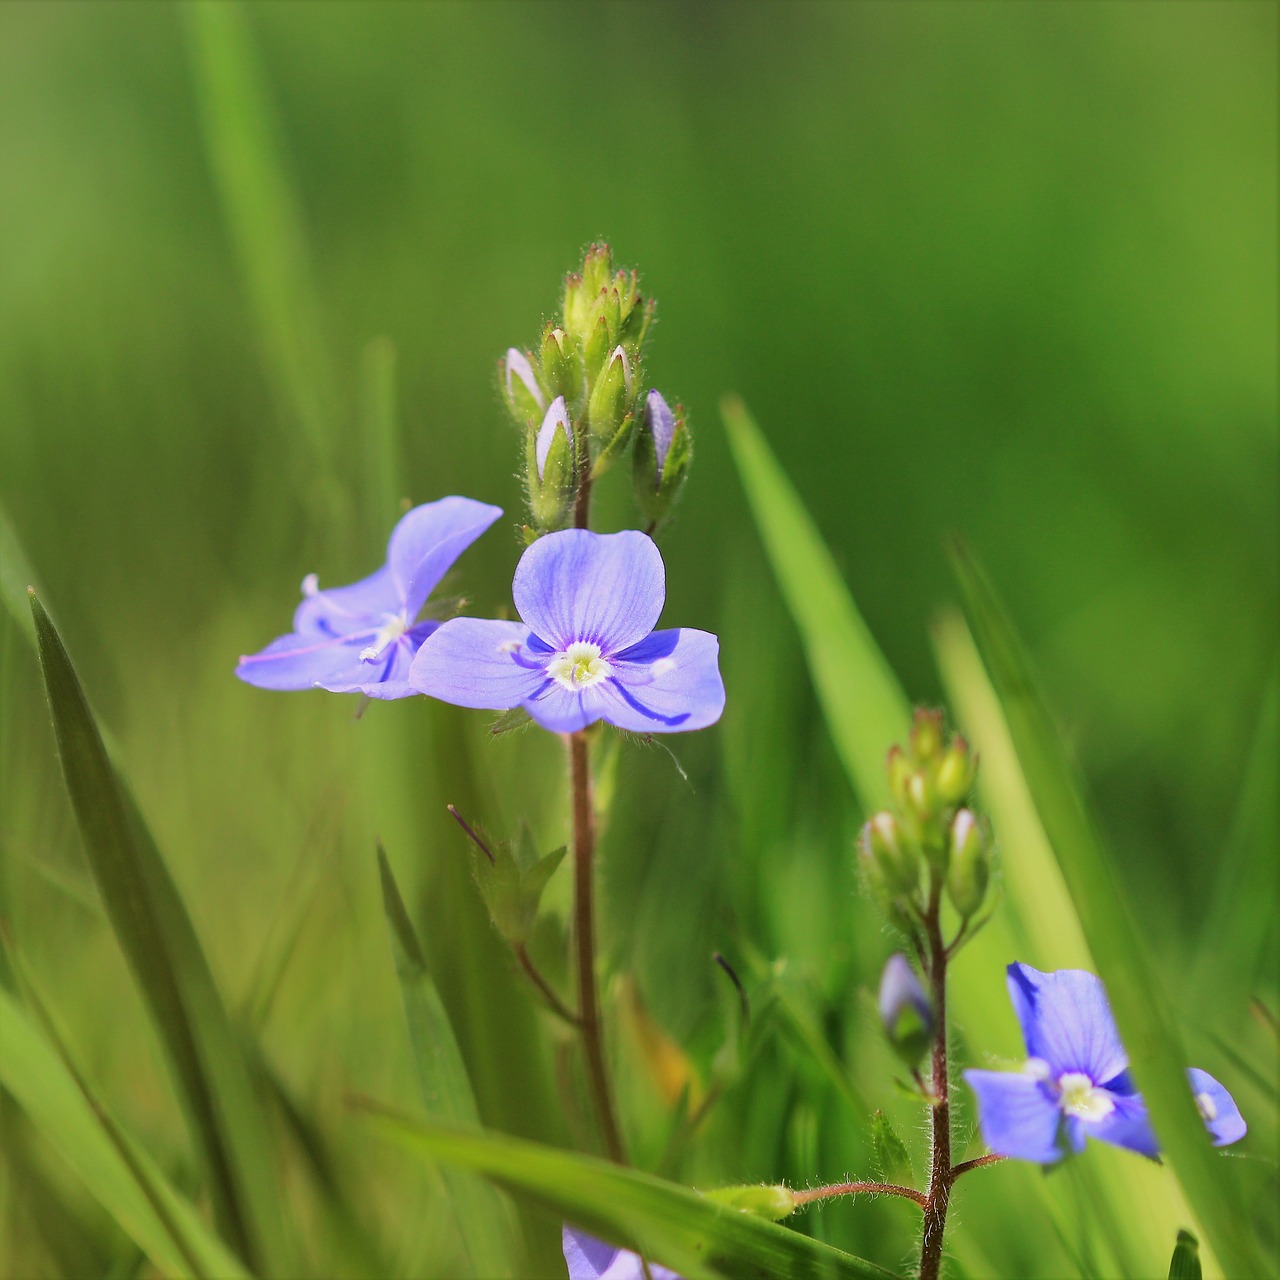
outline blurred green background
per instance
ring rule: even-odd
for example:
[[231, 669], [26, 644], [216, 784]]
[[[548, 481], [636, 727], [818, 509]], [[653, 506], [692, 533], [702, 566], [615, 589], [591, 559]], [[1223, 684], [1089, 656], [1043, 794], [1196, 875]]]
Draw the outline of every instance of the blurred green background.
[[[374, 836], [382, 836], [425, 941], [489, 1124], [556, 1143], [579, 1141], [556, 1093], [558, 1053], [477, 904], [447, 800], [501, 836], [527, 815], [545, 848], [564, 838], [559, 744], [534, 732], [489, 741], [485, 716], [419, 702], [376, 705], [357, 723], [352, 699], [264, 694], [233, 680], [234, 661], [285, 629], [305, 572], [339, 584], [372, 570], [398, 513], [378, 470], [394, 459], [394, 498], [464, 494], [503, 505], [509, 517], [461, 560], [455, 582], [481, 616], [509, 606], [522, 449], [497, 400], [497, 360], [508, 346], [533, 344], [584, 244], [605, 237], [660, 302], [647, 376], [690, 408], [698, 459], [677, 521], [664, 537], [671, 621], [718, 632], [730, 702], [720, 727], [670, 742], [689, 783], [662, 749], [624, 748], [603, 856], [602, 926], [608, 958], [705, 1076], [729, 1007], [709, 954], [787, 961], [859, 1093], [916, 1132], [866, 1008], [890, 941], [856, 893], [851, 840], [861, 818], [819, 715], [798, 642], [758, 544], [715, 407], [729, 389], [748, 402], [835, 554], [865, 618], [913, 699], [940, 700], [928, 629], [954, 592], [940, 544], [961, 529], [982, 555], [1028, 639], [1175, 998], [1204, 953], [1232, 949], [1233, 935], [1202, 937], [1277, 645], [1277, 13], [1273, 4], [270, 3], [213, 17], [182, 5], [8, 2], [0, 8], [0, 497], [194, 917], [224, 992], [331, 1146], [338, 1186], [369, 1239], [342, 1237], [289, 1150], [284, 1181], [313, 1274], [453, 1274], [458, 1260], [438, 1185], [344, 1110], [352, 1090], [413, 1105], [413, 1081], [377, 889]], [[193, 1176], [191, 1151], [144, 1012], [101, 912], [60, 780], [35, 659], [8, 617], [3, 620], [2, 914], [96, 1083], [178, 1182]], [[676, 1172], [686, 1181], [827, 1180], [868, 1172], [865, 1119], [793, 1045], [770, 1041]], [[3, 1275], [130, 1275], [128, 1247], [8, 1105]], [[1221, 1045], [1248, 1041], [1275, 1078], [1275, 1049], [1242, 1012], [1249, 994], [1277, 1007], [1275, 927], [1241, 965], [1250, 986], [1184, 1008], [1193, 1060], [1229, 1084], [1249, 1117], [1260, 1227], [1276, 1166], [1274, 1100], [1239, 1078]], [[955, 1229], [969, 1274], [1076, 1275], [1080, 1265], [1024, 1195], [1034, 1170], [1004, 1168], [966, 1185]], [[910, 1254], [911, 1211], [879, 1202], [811, 1212], [799, 1227], [895, 1268]], [[661, 1096], [639, 1077], [623, 1089], [640, 1160], [656, 1160], [665, 1123]], [[1008, 1024], [1004, 1042], [971, 1046], [970, 1061], [1020, 1052], [999, 973], [959, 972]], [[390, 454], [378, 435], [371, 374], [394, 352], [397, 434]], [[631, 524], [625, 475], [602, 486], [601, 527]], [[529, 1216], [533, 1271], [553, 1265], [556, 1223]], [[569, 901], [563, 873], [548, 894], [554, 918]]]

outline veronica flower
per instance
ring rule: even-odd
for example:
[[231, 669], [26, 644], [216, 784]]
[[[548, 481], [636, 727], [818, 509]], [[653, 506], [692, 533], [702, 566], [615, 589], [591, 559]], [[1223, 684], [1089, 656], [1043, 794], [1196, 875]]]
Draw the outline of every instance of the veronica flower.
[[294, 614], [292, 633], [277, 638], [259, 653], [241, 658], [235, 675], [256, 687], [290, 691], [317, 687], [336, 692], [359, 692], [373, 698], [394, 699], [416, 692], [405, 682], [411, 660], [424, 640], [440, 623], [416, 620], [428, 596], [461, 553], [502, 514], [500, 508], [455, 495], [413, 508], [399, 521], [390, 537], [386, 564], [374, 574], [351, 585], [321, 591], [314, 573], [302, 582], [303, 599]]
[[674, 1271], [651, 1263], [646, 1265], [638, 1254], [606, 1244], [566, 1224], [562, 1232], [563, 1250], [568, 1269], [569, 1280], [648, 1280], [682, 1280]]
[[724, 690], [718, 667], [718, 641], [714, 635], [691, 629], [653, 631], [665, 600], [664, 566], [653, 540], [635, 530], [605, 535], [574, 529], [548, 534], [527, 549], [517, 567], [511, 591], [521, 622], [457, 618], [445, 623], [426, 640], [409, 669], [409, 684], [420, 692], [460, 706], [500, 710], [523, 707], [538, 724], [554, 732], [573, 733], [598, 720], [641, 734], [699, 729], [716, 722], [724, 706]]
[[[1022, 1072], [965, 1071], [965, 1078], [977, 1095], [981, 1133], [993, 1153], [1049, 1164], [1071, 1152], [1081, 1152], [1087, 1136], [1153, 1157], [1159, 1152], [1145, 1105], [1127, 1074], [1128, 1060], [1112, 1016], [1102, 982], [1092, 974], [1074, 969], [1045, 973], [1016, 962], [1008, 967], [1008, 986], [1030, 1058]], [[1227, 1089], [1206, 1073], [1193, 1068], [1188, 1073], [1198, 1106], [1216, 1145], [1226, 1145], [1244, 1136], [1246, 1125]]]

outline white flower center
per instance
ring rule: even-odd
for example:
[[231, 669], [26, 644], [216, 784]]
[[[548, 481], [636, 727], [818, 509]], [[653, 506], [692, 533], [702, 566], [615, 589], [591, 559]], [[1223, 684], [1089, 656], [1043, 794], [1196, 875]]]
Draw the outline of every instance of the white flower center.
[[408, 624], [403, 615], [386, 615], [387, 620], [375, 635], [373, 643], [362, 650], [359, 656], [362, 662], [369, 663], [378, 659], [388, 646], [397, 640], [408, 628]]
[[1068, 1072], [1059, 1077], [1060, 1103], [1063, 1111], [1086, 1121], [1097, 1122], [1109, 1115], [1115, 1108], [1114, 1102], [1106, 1090], [1096, 1087], [1090, 1077], [1084, 1073]]
[[574, 693], [589, 687], [609, 677], [612, 673], [612, 667], [601, 655], [600, 646], [590, 642], [574, 642], [548, 662], [547, 672], [564, 688]]
[[1202, 1092], [1195, 1096], [1196, 1105], [1202, 1118], [1205, 1122], [1214, 1122], [1218, 1117], [1218, 1111], [1213, 1099], [1208, 1093]]

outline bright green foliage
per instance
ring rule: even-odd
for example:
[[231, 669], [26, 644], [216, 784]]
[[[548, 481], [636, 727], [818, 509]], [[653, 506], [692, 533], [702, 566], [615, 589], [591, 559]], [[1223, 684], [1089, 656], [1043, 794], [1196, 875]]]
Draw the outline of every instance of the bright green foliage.
[[1196, 1237], [1188, 1231], [1180, 1230], [1170, 1264], [1168, 1280], [1202, 1280], [1203, 1271], [1199, 1256], [1199, 1246]]
[[894, 1129], [890, 1121], [883, 1111], [877, 1109], [872, 1118], [872, 1139], [877, 1171], [884, 1182], [907, 1186], [914, 1186], [914, 1174], [908, 1149]]

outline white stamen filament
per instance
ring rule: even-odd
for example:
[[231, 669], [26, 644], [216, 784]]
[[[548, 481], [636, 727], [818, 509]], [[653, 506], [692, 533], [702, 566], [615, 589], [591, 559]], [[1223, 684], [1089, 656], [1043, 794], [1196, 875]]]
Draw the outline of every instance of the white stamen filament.
[[1096, 1122], [1105, 1118], [1115, 1110], [1115, 1104], [1107, 1090], [1096, 1087], [1087, 1073], [1069, 1072], [1059, 1077], [1058, 1084], [1062, 1111], [1086, 1121]]
[[380, 655], [408, 629], [408, 624], [403, 615], [392, 615], [378, 631], [373, 644], [363, 649], [360, 654], [361, 661], [368, 663], [377, 660]]
[[553, 658], [547, 665], [547, 673], [564, 688], [572, 692], [577, 692], [589, 687], [612, 675], [612, 667], [601, 655], [600, 646], [590, 642], [575, 642]]

